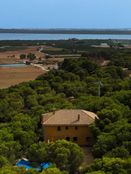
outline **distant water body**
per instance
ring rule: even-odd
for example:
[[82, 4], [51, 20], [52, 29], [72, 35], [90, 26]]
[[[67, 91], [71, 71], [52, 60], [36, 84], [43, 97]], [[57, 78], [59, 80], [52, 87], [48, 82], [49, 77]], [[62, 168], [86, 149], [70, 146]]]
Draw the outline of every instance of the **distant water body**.
[[120, 35], [116, 34], [118, 35], [112, 34], [113, 35], [105, 34], [23, 34], [7, 33], [0, 33], [0, 40], [65, 40], [74, 38], [79, 39], [104, 39], [102, 40], [110, 39], [114, 39], [127, 40], [131, 40], [131, 35]]
[[24, 64], [0, 64], [0, 67], [26, 67], [28, 65]]

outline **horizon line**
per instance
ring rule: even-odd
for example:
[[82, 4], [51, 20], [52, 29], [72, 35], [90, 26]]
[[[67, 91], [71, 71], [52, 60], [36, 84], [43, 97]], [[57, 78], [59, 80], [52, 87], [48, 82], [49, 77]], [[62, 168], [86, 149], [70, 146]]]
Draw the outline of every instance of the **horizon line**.
[[74, 28], [16, 28], [18, 27], [14, 28], [15, 27], [9, 28], [2, 28], [4, 27], [0, 28], [0, 30], [131, 30], [131, 28], [76, 28], [78, 27]]

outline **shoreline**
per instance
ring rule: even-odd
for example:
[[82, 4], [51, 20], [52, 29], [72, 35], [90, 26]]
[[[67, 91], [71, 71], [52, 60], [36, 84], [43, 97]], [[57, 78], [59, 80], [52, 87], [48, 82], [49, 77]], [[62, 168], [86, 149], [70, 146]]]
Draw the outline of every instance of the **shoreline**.
[[112, 29], [104, 28], [106, 29], [96, 28], [98, 29], [92, 28], [93, 29], [85, 28], [57, 28], [41, 29], [22, 29], [24, 28], [15, 29], [17, 28], [11, 29], [0, 28], [0, 33], [13, 33], [24, 34], [22, 33], [27, 34], [125, 34], [130, 35], [131, 33], [131, 29], [124, 29], [120, 28]]

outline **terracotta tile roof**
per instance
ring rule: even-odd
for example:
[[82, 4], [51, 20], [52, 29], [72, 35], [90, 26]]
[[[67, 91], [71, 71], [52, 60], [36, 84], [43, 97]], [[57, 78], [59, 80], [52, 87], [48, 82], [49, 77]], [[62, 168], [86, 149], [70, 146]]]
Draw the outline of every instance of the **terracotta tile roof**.
[[43, 116], [42, 120], [42, 124], [45, 125], [88, 125], [94, 122], [95, 118], [98, 118], [96, 114], [95, 113], [84, 110], [76, 109], [62, 109], [64, 110], [60, 110], [53, 112], [52, 112], [45, 114], [41, 115]]

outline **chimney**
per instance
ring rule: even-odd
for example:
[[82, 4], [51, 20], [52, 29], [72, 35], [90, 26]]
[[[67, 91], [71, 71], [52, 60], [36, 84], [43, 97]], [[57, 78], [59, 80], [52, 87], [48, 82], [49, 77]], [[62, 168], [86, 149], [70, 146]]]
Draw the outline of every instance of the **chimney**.
[[76, 120], [80, 121], [80, 114], [78, 114], [78, 119]]
[[53, 115], [54, 115], [56, 111], [56, 109], [54, 108], [52, 109]]

